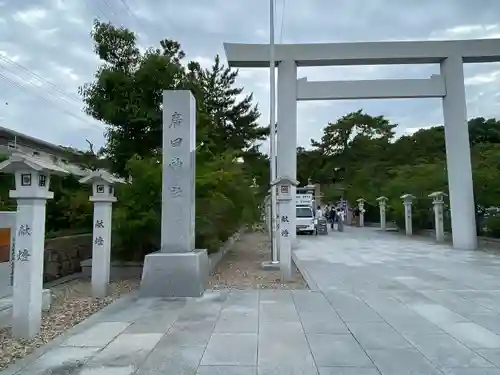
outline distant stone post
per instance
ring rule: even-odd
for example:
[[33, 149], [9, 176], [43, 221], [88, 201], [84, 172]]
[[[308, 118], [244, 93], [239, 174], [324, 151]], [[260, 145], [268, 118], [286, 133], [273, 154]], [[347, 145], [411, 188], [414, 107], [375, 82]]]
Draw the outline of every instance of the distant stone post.
[[364, 206], [365, 200], [362, 198], [360, 198], [356, 200], [358, 202], [359, 216], [359, 225], [360, 227], [364, 227], [364, 211], [365, 213]]
[[384, 231], [387, 229], [386, 224], [386, 207], [388, 199], [387, 197], [383, 196], [376, 198], [376, 200], [379, 204], [380, 216], [380, 229]]
[[42, 295], [46, 209], [46, 201], [53, 198], [54, 194], [49, 191], [50, 178], [51, 174], [66, 175], [67, 171], [48, 161], [16, 153], [0, 164], [0, 171], [15, 174], [15, 189], [9, 192], [9, 197], [17, 200], [17, 208], [15, 244], [12, 323], [12, 332], [15, 337], [23, 339], [33, 338], [40, 330], [43, 301]]
[[405, 194], [401, 196], [401, 199], [403, 199], [404, 208], [405, 220], [405, 227], [407, 237], [412, 235], [412, 202], [415, 198], [416, 197], [410, 194]]
[[112, 223], [112, 204], [118, 200], [114, 195], [114, 184], [125, 183], [125, 180], [116, 177], [104, 170], [97, 170], [89, 173], [89, 175], [80, 179], [80, 183], [87, 184], [92, 184], [92, 194], [89, 199], [93, 204], [94, 208], [93, 217], [93, 235], [91, 283], [92, 285], [92, 295], [97, 298], [103, 298], [107, 295], [110, 278], [111, 235]]
[[186, 90], [163, 91], [163, 98], [162, 203], [161, 228], [161, 246], [160, 251], [146, 255], [144, 263], [141, 285], [140, 295], [144, 297], [199, 297], [204, 293], [208, 280], [209, 268], [207, 251], [195, 249], [195, 178], [196, 156], [196, 102], [190, 91]]
[[436, 242], [444, 242], [444, 197], [446, 196], [445, 192], [437, 191], [430, 194], [429, 195], [430, 198], [433, 198], [433, 205], [435, 220], [435, 224]]
[[292, 188], [298, 186], [299, 182], [289, 177], [284, 176], [277, 179], [271, 183], [272, 188], [278, 187], [277, 201], [279, 208], [279, 232], [278, 244], [280, 253], [280, 269], [283, 281], [290, 281], [292, 278], [292, 232], [296, 230], [293, 226], [292, 221], [289, 219], [295, 210], [295, 197]]

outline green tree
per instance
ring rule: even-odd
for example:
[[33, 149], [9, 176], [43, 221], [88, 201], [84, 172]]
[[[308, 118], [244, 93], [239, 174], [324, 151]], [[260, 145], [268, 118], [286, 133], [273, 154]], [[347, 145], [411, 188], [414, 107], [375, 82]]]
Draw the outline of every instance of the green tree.
[[365, 136], [371, 139], [378, 138], [392, 139], [394, 132], [393, 130], [397, 125], [392, 124], [382, 116], [373, 117], [365, 113], [361, 110], [350, 113], [340, 118], [335, 123], [330, 123], [324, 128], [322, 137], [320, 141], [311, 140], [312, 146], [320, 150], [323, 155], [342, 155], [348, 152], [349, 148], [353, 141], [358, 136]]
[[160, 47], [155, 49], [151, 48], [142, 56], [137, 46], [135, 33], [123, 28], [118, 28], [109, 23], [104, 23], [96, 20], [91, 35], [94, 41], [94, 50], [103, 62], [96, 73], [94, 81], [79, 88], [86, 105], [86, 112], [93, 117], [107, 124], [105, 154], [109, 159], [114, 172], [121, 174], [125, 171], [126, 164], [133, 155], [150, 156], [161, 146], [162, 113], [161, 108], [163, 89], [181, 89], [186, 87], [185, 74], [181, 62], [185, 55], [177, 42], [167, 39], [160, 41]]
[[[247, 178], [239, 163], [234, 160], [234, 154], [227, 153], [214, 157], [207, 157], [208, 150], [199, 153], [200, 157], [197, 163], [196, 190], [196, 248], [205, 248], [210, 252], [217, 251], [219, 245], [243, 225], [255, 222], [259, 217], [258, 194]], [[161, 164], [159, 159], [153, 157], [143, 158], [134, 155], [127, 164], [126, 172], [131, 178], [133, 183], [120, 186], [117, 192], [119, 200], [114, 211], [113, 226], [115, 240], [113, 246], [114, 256], [126, 260], [141, 260], [145, 254], [159, 249], [161, 228]]]
[[500, 143], [500, 121], [493, 118], [487, 119], [482, 117], [470, 119], [468, 123], [469, 133], [469, 137], [471, 145], [474, 145], [480, 143]]
[[192, 66], [193, 75], [198, 78], [195, 82], [197, 95], [202, 111], [212, 119], [211, 123], [212, 127], [210, 134], [212, 152], [222, 152], [229, 147], [233, 150], [240, 151], [249, 149], [258, 141], [263, 140], [268, 133], [268, 128], [260, 127], [257, 121], [260, 116], [257, 106], [253, 105], [253, 94], [246, 95], [242, 100], [237, 99], [243, 92], [243, 87], [235, 87], [235, 82], [239, 72], [226, 67], [220, 62], [220, 58], [217, 54], [212, 68], [202, 69], [197, 65]]
[[394, 135], [394, 129], [396, 125], [392, 124], [382, 116], [373, 117], [359, 110], [341, 117], [335, 122], [327, 123], [320, 141], [311, 140], [312, 151], [298, 153], [299, 163], [299, 172], [303, 168], [310, 171], [312, 176], [314, 172], [313, 181], [325, 184], [340, 181], [332, 181], [339, 178], [340, 170], [345, 184], [350, 185], [349, 181], [354, 179], [354, 175], [363, 168], [367, 168], [367, 164], [379, 163], [387, 159], [387, 150]]
[[[417, 197], [413, 206], [414, 230], [433, 228], [432, 202], [427, 195], [435, 191], [448, 192], [445, 140], [445, 131], [443, 126], [436, 126], [419, 130], [413, 134], [394, 139], [394, 127], [382, 118], [379, 126], [376, 121], [355, 119], [363, 113], [358, 111], [341, 118], [338, 122], [328, 124], [320, 142], [313, 142], [314, 150], [298, 150], [298, 166], [299, 174], [315, 175], [315, 181], [327, 184], [321, 188], [330, 199], [337, 199], [341, 191], [351, 203], [361, 196], [375, 207], [375, 198], [384, 195], [390, 198], [388, 217], [403, 225], [404, 221], [402, 202], [399, 197], [405, 193], [411, 193]], [[479, 216], [489, 207], [500, 207], [500, 134], [499, 122], [495, 119], [478, 118], [470, 119], [468, 123], [470, 135], [471, 153], [476, 206]], [[484, 222], [478, 220], [480, 231], [489, 230], [489, 234], [500, 233], [500, 219], [493, 209]], [[351, 122], [372, 123], [374, 130], [353, 126]], [[447, 210], [445, 224], [449, 230], [449, 212]], [[331, 170], [340, 168], [341, 178]], [[312, 164], [317, 167], [312, 171]], [[379, 128], [386, 129], [380, 133]]]
[[160, 48], [150, 48], [143, 55], [138, 51], [134, 32], [96, 21], [92, 33], [95, 51], [104, 62], [96, 73], [95, 80], [81, 88], [86, 106], [87, 113], [107, 124], [106, 143], [103, 152], [111, 164], [112, 170], [124, 176], [130, 176], [133, 182], [118, 189], [119, 199], [115, 211], [115, 255], [125, 259], [139, 259], [146, 253], [157, 249], [160, 245], [161, 196], [162, 98], [163, 89], [190, 89], [197, 101], [196, 194], [196, 245], [213, 251], [236, 230], [259, 217], [258, 206], [262, 193], [253, 183], [254, 178], [267, 187], [264, 163], [266, 159], [254, 145], [267, 135], [267, 129], [258, 126], [259, 111], [252, 103], [252, 94], [239, 100], [244, 88], [234, 86], [237, 72], [223, 66], [217, 56], [211, 69], [202, 69], [199, 63], [191, 61], [184, 68], [183, 61], [185, 55], [178, 42], [166, 39], [160, 42]]

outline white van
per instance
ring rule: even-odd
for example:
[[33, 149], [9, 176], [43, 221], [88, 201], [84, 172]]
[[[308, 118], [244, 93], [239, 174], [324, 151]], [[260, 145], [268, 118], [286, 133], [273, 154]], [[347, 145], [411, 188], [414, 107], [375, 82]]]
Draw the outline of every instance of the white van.
[[299, 233], [311, 234], [311, 235], [315, 233], [315, 218], [313, 208], [312, 206], [308, 205], [301, 206], [297, 205], [296, 208], [296, 231], [299, 235]]

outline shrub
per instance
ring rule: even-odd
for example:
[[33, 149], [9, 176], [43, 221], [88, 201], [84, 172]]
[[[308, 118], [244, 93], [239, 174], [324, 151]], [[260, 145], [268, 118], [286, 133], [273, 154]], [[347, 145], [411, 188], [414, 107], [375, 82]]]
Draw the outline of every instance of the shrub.
[[[234, 155], [229, 153], [215, 157], [209, 154], [198, 153], [196, 181], [196, 212], [195, 233], [196, 247], [206, 249], [210, 252], [217, 251], [222, 242], [226, 241], [231, 235], [244, 225], [253, 223], [259, 219], [258, 197], [257, 190], [253, 188], [241, 165], [234, 161]], [[116, 257], [125, 260], [141, 260], [145, 254], [159, 250], [161, 233], [161, 203], [162, 167], [158, 159], [154, 158], [143, 159], [136, 156], [128, 162], [127, 169], [133, 183], [121, 186], [117, 190], [118, 200], [113, 219], [113, 252]]]

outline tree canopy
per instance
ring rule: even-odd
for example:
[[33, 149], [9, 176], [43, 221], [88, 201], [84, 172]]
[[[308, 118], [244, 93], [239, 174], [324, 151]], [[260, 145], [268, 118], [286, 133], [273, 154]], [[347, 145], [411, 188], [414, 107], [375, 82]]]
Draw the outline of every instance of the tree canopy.
[[[377, 221], [378, 215], [375, 199], [379, 196], [387, 196], [390, 200], [392, 219], [402, 221], [403, 207], [399, 197], [405, 193], [410, 193], [418, 197], [414, 205], [414, 229], [433, 227], [432, 204], [427, 195], [435, 191], [448, 191], [444, 126], [436, 126], [419, 130], [411, 135], [395, 136], [396, 124], [391, 124], [384, 116], [371, 116], [360, 110], [341, 117], [325, 126], [321, 140], [311, 140], [311, 149], [298, 148], [298, 179], [303, 182], [311, 178], [313, 182], [322, 183], [326, 201], [335, 201], [342, 196], [348, 198], [352, 204], [356, 199], [362, 197], [368, 201], [368, 215]], [[500, 120], [479, 118], [472, 118], [468, 123], [476, 201], [478, 212], [488, 207], [500, 207]], [[488, 225], [491, 232], [494, 226]]]
[[177, 41], [166, 39], [160, 41], [158, 47], [148, 49], [145, 53], [141, 54], [136, 44], [136, 35], [127, 29], [116, 27], [112, 24], [95, 21], [93, 30], [91, 34], [94, 40], [94, 50], [104, 62], [96, 73], [94, 81], [83, 86], [80, 90], [86, 105], [86, 113], [108, 125], [106, 136], [107, 143], [102, 152], [111, 162], [114, 172], [124, 174], [127, 161], [135, 155], [143, 157], [154, 156], [161, 149], [162, 115], [162, 91], [170, 89], [187, 89], [192, 91], [196, 98], [198, 110], [197, 141], [204, 144], [215, 154], [225, 151], [229, 148], [244, 155], [256, 142], [264, 139], [268, 132], [267, 128], [259, 127], [257, 121], [260, 116], [257, 106], [253, 104], [253, 94], [240, 98], [244, 88], [235, 86], [235, 82], [238, 72], [223, 65], [217, 55], [211, 68], [203, 69], [198, 62], [185, 61], [185, 53]]

